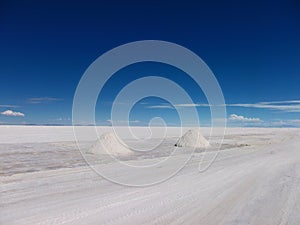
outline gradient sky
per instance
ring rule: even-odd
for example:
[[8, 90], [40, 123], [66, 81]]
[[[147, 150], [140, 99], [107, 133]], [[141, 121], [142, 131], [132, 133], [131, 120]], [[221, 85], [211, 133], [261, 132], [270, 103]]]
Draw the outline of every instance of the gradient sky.
[[[296, 0], [272, 1], [209, 1], [205, 3], [200, 1], [176, 3], [176, 1], [99, 2], [85, 1], [68, 2], [52, 1], [1, 1], [0, 8], [0, 124], [71, 124], [73, 97], [78, 83], [85, 70], [99, 56], [110, 49], [129, 42], [149, 39], [170, 41], [188, 48], [200, 56], [213, 71], [222, 89], [226, 101], [229, 124], [239, 126], [300, 126], [300, 3]], [[189, 91], [205, 124], [209, 124], [209, 108], [203, 104], [207, 103], [201, 92], [184, 74], [169, 66], [156, 63], [145, 64], [128, 66], [113, 77], [103, 91], [104, 101], [97, 105], [96, 118], [98, 124], [109, 124], [111, 103], [120, 89], [129, 82], [139, 77], [141, 71], [145, 74], [159, 73], [166, 77], [172, 77]], [[145, 125], [152, 117], [162, 116], [169, 125], [178, 125], [177, 113], [160, 99], [149, 98], [134, 107], [130, 120], [137, 125]]]

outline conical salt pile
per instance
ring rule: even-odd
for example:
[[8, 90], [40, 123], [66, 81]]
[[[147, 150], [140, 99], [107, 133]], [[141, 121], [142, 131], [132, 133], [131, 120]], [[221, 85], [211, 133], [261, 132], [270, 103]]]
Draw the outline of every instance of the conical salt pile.
[[175, 145], [175, 146], [182, 147], [186, 147], [201, 148], [205, 148], [210, 146], [209, 142], [202, 136], [199, 129], [192, 129], [194, 130], [189, 130], [179, 139]]
[[100, 137], [93, 146], [90, 150], [91, 153], [96, 154], [102, 154], [121, 155], [127, 155], [132, 153], [132, 152], [126, 144], [121, 142], [121, 141], [113, 132], [111, 133], [106, 133], [100, 136]]

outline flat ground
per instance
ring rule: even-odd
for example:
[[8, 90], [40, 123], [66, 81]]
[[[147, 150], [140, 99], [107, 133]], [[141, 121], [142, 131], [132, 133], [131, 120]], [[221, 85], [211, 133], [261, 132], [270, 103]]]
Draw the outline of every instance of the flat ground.
[[[212, 137], [211, 142], [213, 147], [205, 153], [197, 150], [186, 166], [176, 175], [160, 184], [144, 187], [130, 187], [115, 184], [101, 177], [89, 167], [76, 147], [71, 127], [44, 127], [0, 126], [0, 224], [8, 225], [13, 224], [81, 224], [201, 224], [205, 225], [226, 224], [271, 224], [300, 224], [300, 129], [281, 129], [231, 128], [227, 129], [223, 145], [214, 163], [205, 172], [199, 172], [199, 163], [203, 154], [215, 155], [215, 147], [221, 139], [217, 136]], [[172, 128], [164, 143], [151, 153], [134, 155], [124, 159], [130, 162], [142, 162], [165, 157], [170, 153], [177, 138], [176, 128]], [[146, 181], [150, 178], [143, 174], [134, 176], [126, 170], [119, 171], [116, 163], [104, 156], [92, 162], [96, 165], [104, 165], [111, 174], [122, 178], [123, 182]], [[187, 149], [183, 148], [181, 152], [171, 157], [176, 158], [175, 163], [184, 157]], [[170, 168], [161, 165], [159, 175], [163, 176], [168, 173]], [[87, 137], [85, 147], [88, 148], [90, 141]], [[203, 132], [206, 137], [210, 131], [204, 129]], [[99, 128], [103, 132], [111, 128]], [[141, 134], [143, 128], [137, 128]]]

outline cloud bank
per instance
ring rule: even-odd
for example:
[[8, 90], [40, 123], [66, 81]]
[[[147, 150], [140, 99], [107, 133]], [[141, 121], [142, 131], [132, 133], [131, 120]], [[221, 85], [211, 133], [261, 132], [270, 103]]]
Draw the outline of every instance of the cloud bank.
[[24, 113], [12, 111], [13, 110], [8, 110], [1, 112], [1, 115], [10, 116], [19, 117], [23, 117], [26, 115]]
[[229, 116], [229, 120], [233, 121], [244, 122], [261, 122], [263, 121], [259, 118], [251, 118], [245, 117], [241, 115], [232, 114]]
[[[289, 100], [285, 101], [273, 101], [267, 102], [247, 103], [236, 103], [223, 105], [219, 105], [201, 104], [196, 103], [194, 104], [177, 104], [173, 106], [175, 107], [209, 107], [213, 106], [218, 107], [225, 107], [223, 106], [230, 107], [235, 107], [252, 108], [265, 109], [282, 111], [287, 112], [300, 112], [300, 100]], [[162, 107], [162, 105], [154, 105], [152, 106], [148, 106], [148, 108], [168, 108], [166, 107]]]

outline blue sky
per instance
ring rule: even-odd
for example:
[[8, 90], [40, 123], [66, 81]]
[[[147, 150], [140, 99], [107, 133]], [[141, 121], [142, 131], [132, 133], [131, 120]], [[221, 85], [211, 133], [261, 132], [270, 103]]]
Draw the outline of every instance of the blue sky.
[[[117, 2], [106, 3], [86, 1], [69, 2], [51, 1], [9, 1], [0, 3], [0, 91], [0, 124], [71, 124], [73, 97], [78, 83], [85, 70], [95, 59], [105, 52], [120, 45], [133, 41], [149, 39], [170, 41], [186, 47], [198, 54], [213, 71], [223, 91], [227, 107], [229, 126], [300, 126], [300, 13], [300, 4], [296, 0], [276, 1], [211, 1], [205, 3], [188, 1], [177, 3], [173, 1]], [[147, 75], [159, 74], [167, 78], [171, 78], [187, 89], [194, 102], [203, 124], [209, 124], [209, 108], [202, 92], [184, 73], [170, 66], [152, 63], [128, 66], [113, 76], [103, 91], [103, 102], [98, 102], [96, 113], [97, 124], [109, 124], [111, 104], [119, 89], [142, 74]], [[132, 125], [146, 125], [153, 117], [162, 116], [169, 125], [178, 125], [178, 115], [164, 100], [155, 98], [142, 99], [132, 110], [131, 121]], [[187, 107], [183, 101], [181, 107]]]

